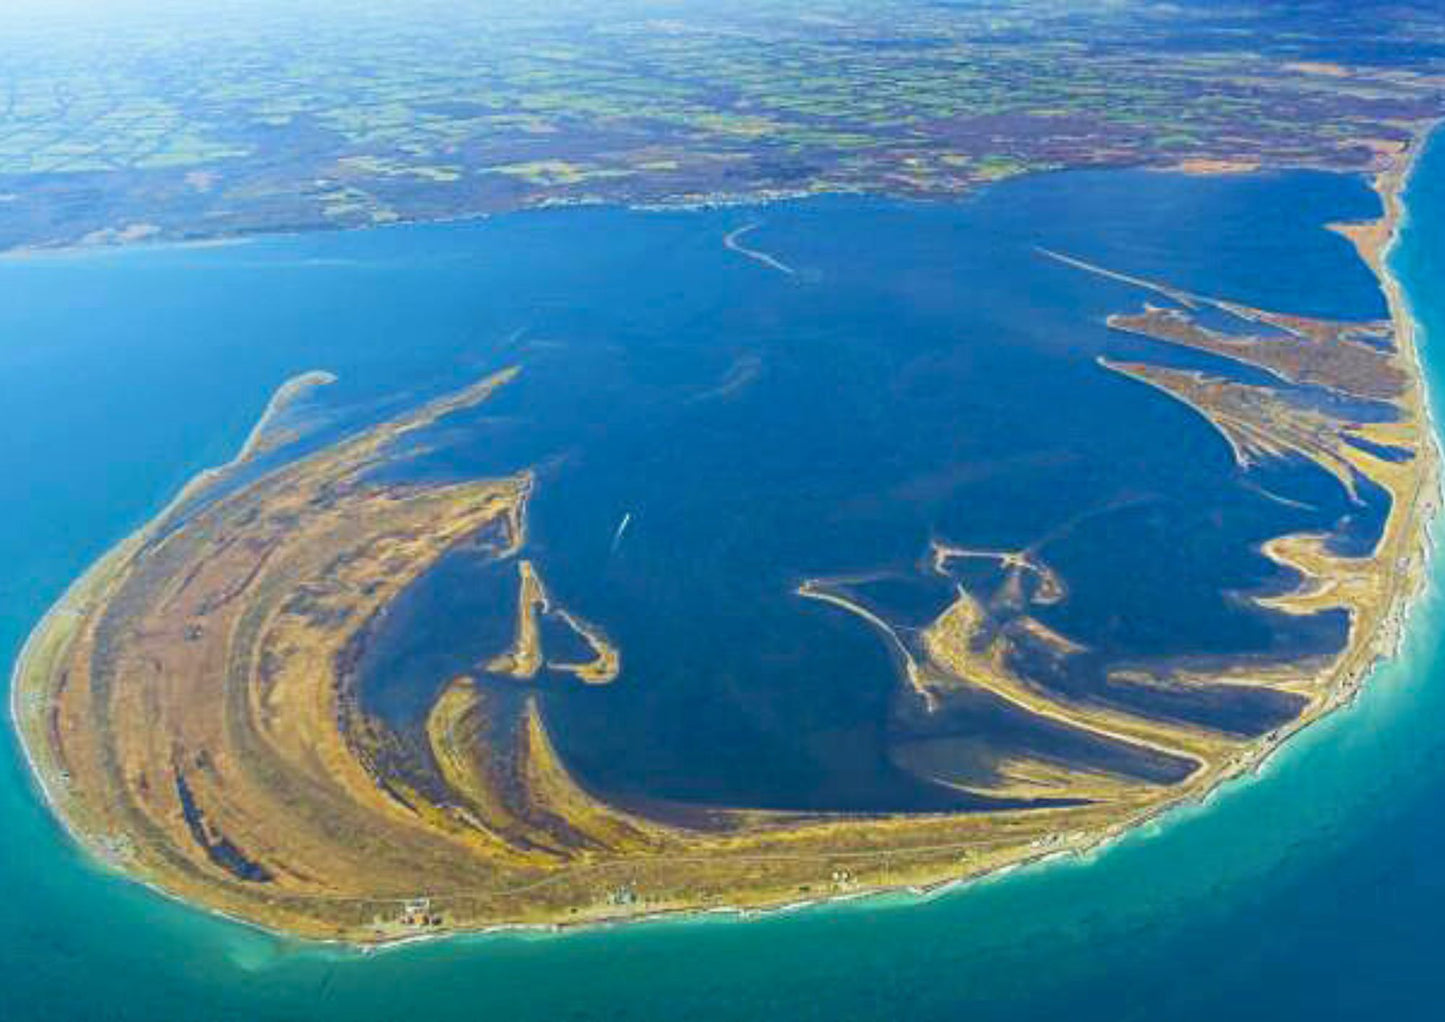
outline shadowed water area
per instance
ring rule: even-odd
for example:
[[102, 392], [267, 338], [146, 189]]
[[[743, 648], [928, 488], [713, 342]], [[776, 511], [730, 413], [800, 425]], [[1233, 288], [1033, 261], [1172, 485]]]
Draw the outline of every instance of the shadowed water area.
[[[1343, 612], [1297, 617], [1259, 610], [1233, 594], [1286, 587], [1290, 576], [1256, 552], [1262, 541], [1289, 532], [1338, 529], [1341, 545], [1373, 543], [1389, 501], [1377, 490], [1353, 505], [1335, 480], [1305, 463], [1276, 463], [1246, 480], [1215, 431], [1195, 413], [1096, 364], [1100, 354], [1238, 372], [1219, 360], [1108, 330], [1104, 318], [1158, 297], [1042, 256], [1041, 246], [1204, 293], [1321, 317], [1366, 320], [1385, 313], [1374, 279], [1323, 222], [1375, 216], [1377, 202], [1358, 181], [1308, 174], [1226, 183], [1137, 174], [1076, 174], [1006, 186], [958, 207], [834, 199], [749, 210], [653, 214], [574, 210], [456, 229], [429, 258], [467, 259], [451, 270], [486, 299], [475, 357], [486, 365], [521, 364], [523, 376], [483, 406], [450, 420], [432, 452], [395, 470], [398, 478], [496, 475], [537, 468], [528, 547], [553, 597], [604, 630], [625, 657], [620, 683], [598, 689], [544, 676], [539, 695], [564, 758], [590, 788], [614, 801], [827, 810], [932, 809], [988, 803], [931, 781], [986, 782], [994, 758], [1024, 753], [1152, 781], [1180, 780], [1186, 763], [1031, 716], [984, 692], [964, 693], [939, 715], [910, 704], [891, 645], [856, 617], [794, 592], [809, 577], [850, 579], [849, 595], [907, 634], [943, 612], [958, 585], [988, 593], [1003, 581], [996, 561], [954, 561], [943, 578], [926, 564], [932, 541], [986, 551], [1028, 550], [1060, 576], [1068, 595], [1038, 615], [1085, 651], [1036, 675], [1061, 695], [1243, 735], [1261, 734], [1294, 716], [1299, 698], [1262, 689], [1143, 690], [1104, 680], [1111, 666], [1192, 658], [1290, 658], [1338, 650], [1346, 635]], [[442, 686], [508, 646], [515, 612], [515, 571], [460, 554], [416, 587], [375, 634], [360, 668], [364, 706], [415, 736]], [[1233, 268], [1260, 258], [1260, 237], [1291, 256], [1263, 278]], [[1324, 295], [1297, 287], [1324, 268], [1341, 283]], [[726, 232], [750, 225], [745, 246], [778, 266], [722, 244]], [[918, 742], [929, 744], [927, 780], [908, 768]]]

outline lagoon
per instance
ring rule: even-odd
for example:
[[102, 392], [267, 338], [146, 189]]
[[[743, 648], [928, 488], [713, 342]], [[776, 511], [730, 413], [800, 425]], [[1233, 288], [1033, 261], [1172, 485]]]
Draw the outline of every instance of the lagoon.
[[[740, 580], [713, 600], [769, 602], [753, 585], [779, 562], [798, 574], [907, 565], [938, 523], [1026, 543], [1079, 510], [1039, 498], [1026, 468], [1013, 476], [1016, 501], [950, 503], [968, 482], [936, 478], [938, 445], [976, 442], [938, 429], [953, 416], [948, 381], [976, 372], [1003, 388], [989, 414], [1007, 415], [1085, 509], [1110, 503], [1132, 476], [1109, 468], [1145, 457], [1163, 429], [1199, 456], [1169, 476], [1161, 462], [1149, 477], [1178, 503], [1217, 490], [1232, 473], [1207, 428], [1167, 403], [1131, 405], [1141, 420], [1119, 429], [1120, 404], [1086, 400], [1093, 351], [1130, 351], [1100, 321], [1130, 295], [1038, 260], [1038, 244], [1200, 292], [1322, 316], [1380, 315], [1375, 283], [1321, 222], [1373, 215], [1373, 197], [1356, 182], [1306, 173], [1227, 183], [1128, 173], [1063, 175], [1013, 183], [956, 207], [834, 199], [761, 209], [662, 214], [570, 209], [474, 224], [281, 239], [208, 250], [167, 249], [6, 262], [0, 328], [13, 342], [0, 357], [14, 429], [2, 473], [12, 486], [4, 640], [10, 650], [65, 583], [198, 468], [226, 460], [279, 379], [316, 366], [338, 372], [337, 406], [373, 409], [491, 367], [509, 344], [556, 352], [560, 371], [496, 412], [502, 441], [454, 453], [453, 470], [580, 456], [537, 509], [537, 528], [571, 599], [584, 606], [655, 605], [656, 588], [685, 569]], [[400, 1000], [441, 1018], [479, 1014], [732, 1017], [781, 1008], [809, 1018], [972, 1012], [1009, 1018], [1066, 1004], [1118, 1017], [1216, 1013], [1234, 983], [1252, 985], [1250, 1009], [1277, 1015], [1254, 988], [1266, 968], [1291, 1011], [1319, 996], [1323, 1018], [1348, 1002], [1351, 969], [1407, 960], [1408, 928], [1434, 891], [1415, 859], [1430, 835], [1430, 772], [1441, 750], [1429, 732], [1432, 601], [1417, 613], [1408, 649], [1352, 710], [1310, 730], [1258, 779], [1082, 862], [1033, 868], [928, 902], [815, 909], [749, 923], [703, 920], [552, 937], [469, 938], [370, 958], [287, 945], [169, 904], [82, 864], [35, 803], [18, 766], [4, 774], [6, 832], [0, 874], [19, 949], [10, 989], [38, 1017], [180, 1017], [309, 1017], [390, 1018]], [[849, 622], [818, 617], [810, 641], [758, 619], [736, 621], [780, 669], [765, 705], [787, 723], [770, 729], [746, 695], [672, 735], [659, 722], [694, 720], [702, 687], [623, 687], [638, 734], [588, 734], [586, 704], [560, 707], [582, 775], [622, 796], [859, 808], [925, 797], [883, 765], [840, 776], [826, 753], [798, 756], [791, 727], [856, 731], [892, 681], [885, 648]], [[1427, 287], [1445, 236], [1445, 157], [1432, 150], [1409, 192], [1413, 223], [1394, 259], [1426, 330], [1441, 313]], [[856, 401], [857, 444], [877, 444], [872, 476], [820, 475], [815, 505], [771, 507], [748, 487], [793, 478], [836, 438], [813, 430], [837, 395]], [[1258, 623], [1210, 616], [1210, 594], [1186, 591], [1120, 647], [1169, 654], [1183, 622], [1242, 646], [1274, 640]], [[667, 445], [640, 445], [660, 408], [693, 405], [742, 379], [770, 400]], [[920, 359], [913, 428], [869, 433], [868, 381], [898, 373]], [[734, 472], [699, 502], [740, 522], [723, 547], [674, 482], [701, 458]], [[800, 282], [729, 252], [721, 237], [756, 217], [765, 222], [745, 239], [799, 269]], [[636, 560], [600, 590], [619, 517], [636, 514], [621, 552]], [[1016, 410], [1032, 399], [1069, 412], [1046, 427]], [[811, 693], [840, 672], [861, 679], [822, 705]], [[828, 517], [844, 492], [873, 498], [839, 523]], [[1279, 530], [1264, 501], [1244, 515], [1243, 529]], [[738, 443], [739, 430], [766, 428], [799, 444]], [[1218, 970], [1207, 984], [1179, 981], [1191, 956]], [[543, 428], [506, 430], [542, 402], [554, 413]], [[740, 763], [707, 754], [743, 740], [762, 753]], [[1241, 586], [1263, 583], [1245, 560], [1223, 564]], [[641, 667], [670, 660], [637, 633]], [[1070, 625], [1105, 635], [1107, 621], [1080, 611]], [[1109, 999], [1126, 973], [1134, 991], [1129, 1010]], [[1069, 575], [1088, 577], [1088, 543], [1079, 543]], [[662, 792], [628, 788], [660, 771], [670, 780]], [[1423, 992], [1402, 981], [1387, 993], [1413, 1005]], [[1321, 479], [1298, 478], [1316, 502], [1331, 499]], [[837, 365], [838, 378], [819, 382], [802, 368]], [[140, 968], [155, 975], [139, 997], [132, 984]], [[1371, 941], [1370, 911], [1391, 928]], [[886, 280], [869, 257], [888, 252]]]

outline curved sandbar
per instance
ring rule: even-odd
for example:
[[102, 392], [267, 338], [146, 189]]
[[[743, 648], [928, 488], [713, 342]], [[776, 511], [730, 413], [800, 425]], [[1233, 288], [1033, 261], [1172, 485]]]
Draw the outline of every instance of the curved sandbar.
[[795, 275], [797, 270], [766, 252], [750, 247], [743, 243], [742, 238], [761, 226], [761, 222], [752, 222], [730, 232], [723, 238], [723, 243], [726, 248], [771, 269], [787, 275]]
[[[1266, 387], [1254, 402], [1237, 400], [1237, 381], [1168, 377], [1144, 361], [1110, 366], [1157, 387], [1156, 400], [1182, 400], [1216, 425], [1244, 463], [1280, 456], [1318, 460], [1343, 483], [1359, 474], [1389, 492], [1392, 507], [1378, 545], [1365, 556], [1341, 557], [1312, 536], [1278, 536], [1264, 552], [1300, 573], [1296, 590], [1257, 599], [1289, 614], [1343, 607], [1351, 619], [1349, 644], [1327, 663], [1151, 679], [1150, 683], [1268, 688], [1297, 697], [1302, 710], [1279, 731], [1253, 739], [1068, 701], [1039, 688], [1024, 664], [1081, 655], [1078, 644], [1035, 618], [1036, 608], [1066, 598], [1066, 582], [1033, 554], [943, 549], [932, 570], [984, 556], [1005, 574], [996, 591], [958, 590], [955, 600], [911, 643], [896, 639], [914, 665], [922, 715], [968, 688], [1040, 718], [1183, 762], [1179, 781], [1141, 780], [1019, 757], [995, 784], [976, 789], [984, 809], [968, 813], [825, 817], [729, 809], [663, 821], [603, 801], [576, 782], [556, 748], [535, 691], [543, 684], [627, 684], [623, 651], [547, 590], [526, 545], [531, 475], [444, 483], [385, 483], [373, 472], [399, 455], [396, 441], [490, 395], [511, 377], [504, 373], [204, 499], [215, 475], [99, 561], [36, 628], [15, 670], [13, 711], [29, 758], [57, 813], [85, 847], [131, 874], [199, 905], [294, 934], [369, 942], [507, 923], [573, 923], [721, 906], [773, 906], [863, 890], [950, 882], [1062, 850], [1086, 848], [1250, 768], [1284, 738], [1346, 700], [1377, 657], [1392, 648], [1407, 600], [1419, 585], [1425, 526], [1436, 502], [1437, 468], [1409, 319], [1380, 254], [1398, 218], [1402, 168], [1380, 179], [1387, 219], [1348, 231], [1387, 285], [1394, 340], [1379, 378], [1396, 417], [1368, 428], [1368, 439], [1412, 455], [1393, 462], [1341, 443], [1359, 425], [1299, 415]], [[517, 564], [516, 642], [468, 675], [442, 680], [416, 745], [366, 713], [355, 697], [356, 662], [399, 594], [452, 550]], [[534, 619], [550, 613], [572, 627], [598, 654], [592, 663], [550, 664]], [[1302, 344], [1338, 344], [1344, 333], [1325, 334], [1300, 327]], [[1360, 358], [1351, 357], [1349, 394], [1361, 392]], [[1175, 330], [1142, 331], [1161, 344], [1178, 343]], [[890, 623], [874, 614], [869, 622], [894, 637]]]

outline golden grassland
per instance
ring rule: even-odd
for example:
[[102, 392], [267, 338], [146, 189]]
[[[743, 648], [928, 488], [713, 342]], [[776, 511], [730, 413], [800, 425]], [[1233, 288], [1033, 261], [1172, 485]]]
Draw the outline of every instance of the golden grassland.
[[[1361, 426], [1293, 405], [1274, 389], [1134, 362], [1106, 365], [1184, 403], [1217, 427], [1242, 467], [1283, 456], [1311, 459], [1350, 488], [1363, 476], [1387, 490], [1393, 506], [1376, 549], [1358, 558], [1335, 554], [1319, 535], [1277, 536], [1262, 552], [1299, 574], [1294, 590], [1255, 598], [1262, 607], [1298, 614], [1343, 608], [1351, 619], [1349, 644], [1328, 662], [1118, 675], [1122, 684], [1259, 686], [1298, 695], [1304, 708], [1289, 726], [1254, 740], [1066, 700], [1028, 677], [1022, 655], [1065, 661], [1082, 647], [1046, 626], [1032, 609], [1065, 598], [1064, 582], [1033, 553], [935, 548], [932, 568], [978, 555], [997, 560], [1003, 579], [994, 592], [964, 590], [912, 643], [844, 591], [814, 579], [798, 592], [861, 615], [897, 645], [908, 682], [927, 713], [965, 686], [980, 688], [1029, 714], [1190, 764], [1184, 781], [1152, 784], [1021, 755], [1002, 760], [983, 797], [1064, 799], [1063, 805], [972, 813], [829, 815], [720, 809], [665, 823], [604, 802], [576, 781], [555, 748], [537, 697], [540, 685], [616, 681], [623, 656], [602, 631], [560, 605], [525, 552], [531, 476], [445, 483], [379, 483], [373, 470], [395, 458], [404, 439], [506, 385], [513, 369], [219, 493], [208, 475], [154, 521], [103, 556], [36, 627], [15, 670], [14, 712], [30, 762], [53, 807], [82, 845], [131, 875], [195, 904], [290, 934], [368, 943], [505, 924], [572, 924], [723, 907], [760, 908], [874, 890], [955, 882], [1045, 855], [1087, 849], [1252, 767], [1285, 737], [1347, 700], [1378, 657], [1389, 651], [1420, 579], [1438, 472], [1409, 318], [1382, 256], [1399, 218], [1403, 162], [1378, 179], [1387, 214], [1380, 223], [1342, 227], [1388, 288], [1393, 350], [1367, 346], [1344, 327], [1246, 309], [1292, 337], [1286, 361], [1273, 349], [1250, 364], [1346, 393], [1386, 394], [1398, 415], [1388, 425]], [[398, 597], [442, 558], [457, 550], [518, 565], [515, 642], [472, 675], [440, 680], [419, 741], [410, 741], [363, 711], [355, 687], [369, 639]], [[548, 661], [540, 622], [549, 616], [574, 630], [596, 654], [586, 664]], [[1166, 344], [1214, 344], [1174, 317], [1132, 321], [1125, 327]], [[1408, 460], [1385, 460], [1349, 443], [1351, 436], [1410, 452]]]

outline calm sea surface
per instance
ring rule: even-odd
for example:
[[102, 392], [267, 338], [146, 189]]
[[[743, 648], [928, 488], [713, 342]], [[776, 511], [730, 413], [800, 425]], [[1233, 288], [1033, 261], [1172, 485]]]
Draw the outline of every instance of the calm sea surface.
[[[1009, 184], [956, 207], [845, 199], [684, 215], [569, 209], [463, 225], [276, 239], [229, 247], [56, 257], [0, 263], [0, 386], [8, 427], [0, 452], [6, 527], [0, 541], [0, 660], [12, 657], [37, 617], [92, 559], [151, 514], [193, 471], [231, 456], [279, 380], [314, 367], [339, 373], [327, 405], [378, 413], [518, 359], [528, 367], [521, 385], [458, 425], [458, 441], [414, 471], [486, 473], [543, 463], [533, 523], [537, 559], [558, 597], [620, 639], [629, 671], [613, 689], [552, 700], [566, 752], [590, 783], [611, 794], [748, 804], [925, 805], [935, 796], [891, 767], [873, 727], [895, 683], [885, 649], [858, 623], [787, 596], [787, 584], [809, 574], [892, 573], [879, 598], [905, 619], [936, 598], [904, 579], [932, 536], [983, 546], [1025, 545], [1068, 526], [1046, 553], [1076, 588], [1054, 624], [1120, 656], [1309, 648], [1331, 642], [1329, 621], [1301, 631], [1219, 609], [1218, 589], [1268, 583], [1267, 567], [1233, 549], [1311, 520], [1274, 502], [1241, 497], [1224, 446], [1188, 411], [1097, 369], [1094, 355], [1158, 353], [1108, 333], [1102, 316], [1138, 305], [1141, 293], [1040, 259], [1037, 244], [1204, 293], [1293, 312], [1347, 318], [1382, 314], [1375, 283], [1323, 222], [1372, 215], [1377, 204], [1358, 182], [1309, 173], [1220, 181], [1118, 173], [1058, 175]], [[743, 1018], [778, 1012], [802, 1018], [1076, 1018], [1359, 1017], [1368, 1010], [1434, 1018], [1433, 948], [1445, 900], [1436, 852], [1445, 824], [1445, 690], [1437, 681], [1445, 607], [1431, 590], [1400, 660], [1384, 668], [1359, 704], [1301, 737], [1259, 777], [1085, 861], [1029, 869], [924, 902], [902, 897], [750, 921], [688, 920], [565, 935], [473, 937], [368, 956], [289, 943], [199, 915], [87, 866], [37, 803], [8, 731], [0, 764], [1, 1019]], [[411, 620], [440, 622], [426, 643], [400, 629], [376, 653], [373, 705], [403, 721], [454, 665], [426, 651], [487, 633], [483, 588], [439, 584], [414, 593]], [[1393, 258], [1425, 330], [1445, 336], [1445, 149], [1434, 147], [1410, 189], [1411, 225]], [[1326, 482], [1302, 470], [1268, 480], [1314, 503], [1327, 521], [1352, 512]], [[798, 269], [788, 276], [722, 248], [724, 233], [761, 220], [742, 240]], [[1189, 507], [1211, 522], [1186, 551], [1167, 547]], [[1208, 565], [1210, 574], [1155, 570], [1161, 551]], [[613, 531], [626, 513], [634, 518], [618, 550]]]

